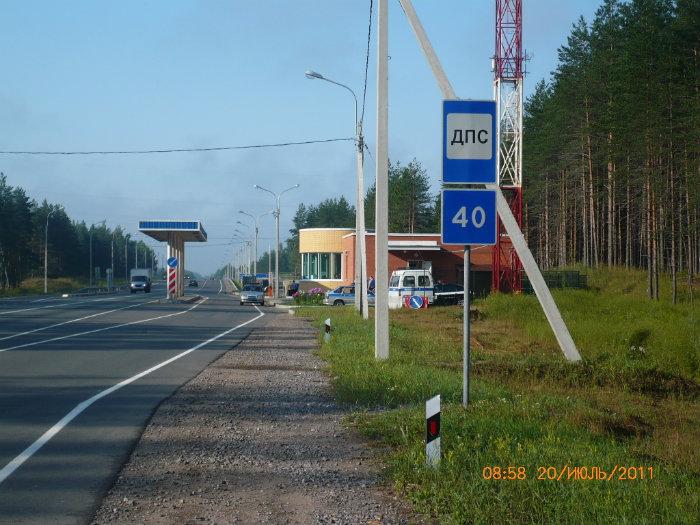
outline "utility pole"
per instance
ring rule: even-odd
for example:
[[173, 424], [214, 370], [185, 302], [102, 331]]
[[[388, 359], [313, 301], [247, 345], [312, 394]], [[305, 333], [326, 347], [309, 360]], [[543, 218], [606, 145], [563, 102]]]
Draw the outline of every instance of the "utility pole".
[[89, 269], [89, 286], [92, 287], [93, 283], [93, 265], [92, 244], [92, 240], [93, 234], [94, 224], [92, 224], [90, 230], [89, 253], [89, 258], [90, 262]]
[[128, 269], [128, 241], [130, 236], [129, 234], [125, 234], [124, 239], [124, 254], [125, 276], [125, 280], [127, 281], [129, 280]]
[[273, 294], [277, 299], [279, 296], [279, 261], [280, 239], [280, 198], [286, 192], [299, 187], [301, 185], [297, 184], [284, 190], [278, 194], [268, 189], [255, 184], [254, 187], [272, 194], [276, 200], [276, 208], [273, 213], [276, 223], [276, 238], [275, 261], [275, 276], [273, 284]]
[[358, 104], [356, 94], [349, 86], [328, 78], [318, 72], [309, 70], [304, 75], [310, 79], [320, 79], [344, 88], [352, 94], [355, 105], [356, 161], [356, 226], [354, 274], [355, 288], [355, 308], [362, 313], [364, 319], [368, 319], [367, 289], [368, 285], [367, 278], [366, 253], [364, 202], [364, 179], [363, 170], [364, 148], [362, 123], [358, 116]]
[[45, 239], [44, 262], [44, 294], [48, 293], [47, 290], [47, 285], [48, 263], [48, 247], [47, 249], [48, 241], [48, 228], [49, 218], [55, 213], [63, 209], [63, 207], [61, 206], [53, 210], [48, 213], [46, 218], [45, 233]]
[[377, 73], [377, 107], [376, 158], [375, 251], [375, 258], [376, 264], [375, 277], [375, 358], [380, 359], [387, 359], [389, 355], [388, 279], [388, 0], [378, 0]]

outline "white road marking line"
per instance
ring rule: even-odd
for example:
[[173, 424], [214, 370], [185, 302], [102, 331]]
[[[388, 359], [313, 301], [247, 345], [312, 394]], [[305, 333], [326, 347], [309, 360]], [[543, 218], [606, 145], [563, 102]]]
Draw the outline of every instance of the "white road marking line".
[[151, 301], [135, 303], [127, 306], [93, 314], [86, 316], [39, 328], [3, 337], [0, 337], [0, 341], [18, 337], [29, 334], [72, 323], [107, 314], [122, 310], [128, 309], [155, 302], [159, 300], [151, 300]]
[[98, 393], [79, 404], [4, 467], [0, 471], [0, 484], [4, 481], [16, 470], [80, 414], [97, 401], [151, 373], [221, 338], [238, 329], [251, 323], [265, 315], [256, 307], [259, 315], [250, 320], [240, 324], [221, 333], [148, 369], [118, 383]]
[[0, 315], [36, 310], [42, 309], [53, 308], [64, 306], [68, 306], [87, 303], [105, 301], [114, 299], [114, 297], [109, 297], [111, 298], [106, 298], [89, 300], [73, 302], [65, 302], [58, 304], [54, 305], [40, 306], [34, 307], [15, 310], [5, 311], [0, 311]]
[[38, 345], [46, 343], [95, 333], [122, 327], [144, 323], [150, 321], [181, 315], [190, 311], [197, 307], [209, 298], [203, 298], [202, 300], [186, 310], [164, 315], [110, 326], [83, 332], [76, 333], [52, 338], [40, 341], [33, 342], [6, 348], [0, 349], [0, 353], [21, 348]]
[[218, 292], [217, 293], [217, 294], [221, 294], [223, 289], [223, 282], [224, 281], [220, 280], [220, 288]]
[[46, 298], [35, 300], [29, 301], [32, 303], [44, 302], [53, 300], [57, 300], [60, 298], [56, 297], [48, 297], [50, 298]]

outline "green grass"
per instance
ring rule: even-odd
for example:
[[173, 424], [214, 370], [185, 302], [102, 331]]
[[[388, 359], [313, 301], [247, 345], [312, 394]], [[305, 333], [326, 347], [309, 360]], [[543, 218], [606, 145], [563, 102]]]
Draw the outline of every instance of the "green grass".
[[[700, 472], [700, 428], [697, 307], [687, 301], [674, 306], [667, 300], [649, 301], [644, 298], [644, 273], [613, 271], [588, 272], [592, 291], [562, 290], [554, 294], [585, 361], [570, 365], [561, 356], [534, 296], [493, 295], [475, 304], [483, 316], [473, 324], [473, 402], [467, 410], [461, 408], [461, 309], [456, 307], [391, 312], [391, 359], [378, 363], [373, 356], [372, 320], [364, 323], [351, 308], [310, 308], [297, 311], [319, 325], [330, 315], [333, 323], [333, 341], [321, 346], [320, 355], [328, 361], [336, 396], [358, 408], [350, 420], [357, 428], [392, 451], [385, 457], [394, 483], [414, 504], [416, 509], [446, 523], [598, 523], [697, 523], [699, 514]], [[654, 467], [654, 479], [641, 481], [537, 480], [537, 466], [597, 466], [609, 471], [614, 464]], [[424, 467], [423, 402], [437, 393], [443, 397], [443, 462], [438, 472]], [[492, 466], [525, 466], [526, 480], [484, 480], [481, 469]]]
[[[43, 278], [30, 278], [22, 281], [18, 287], [6, 289], [0, 289], [0, 296], [15, 296], [44, 294], [44, 282]], [[47, 280], [47, 289], [49, 294], [62, 293], [73, 291], [86, 285], [78, 280], [71, 278], [51, 278]]]

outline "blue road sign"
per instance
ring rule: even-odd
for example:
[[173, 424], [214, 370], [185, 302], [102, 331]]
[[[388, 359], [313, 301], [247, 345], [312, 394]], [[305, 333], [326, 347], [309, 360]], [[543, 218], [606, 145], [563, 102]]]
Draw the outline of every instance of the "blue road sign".
[[443, 100], [443, 184], [497, 184], [496, 167], [497, 152], [496, 119], [496, 101], [450, 100]]
[[443, 189], [442, 194], [441, 218], [442, 232], [442, 242], [446, 244], [467, 245], [492, 245], [496, 243], [496, 227], [497, 221], [496, 190], [462, 189]]
[[167, 265], [171, 268], [176, 268], [178, 265], [178, 260], [176, 257], [172, 256], [167, 259]]
[[424, 302], [424, 298], [421, 296], [411, 296], [409, 300], [409, 304], [410, 308], [415, 309], [419, 309], [423, 307]]

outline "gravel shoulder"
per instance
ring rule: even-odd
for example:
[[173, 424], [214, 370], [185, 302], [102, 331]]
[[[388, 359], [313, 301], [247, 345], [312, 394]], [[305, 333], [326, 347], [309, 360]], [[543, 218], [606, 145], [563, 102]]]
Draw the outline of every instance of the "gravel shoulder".
[[309, 323], [278, 309], [264, 308], [265, 314], [248, 338], [218, 359], [158, 408], [94, 518], [94, 523], [287, 523], [291, 524], [332, 523], [420, 523], [407, 504], [391, 493], [381, 473], [377, 453], [341, 421], [350, 408], [334, 403], [323, 361], [312, 354], [317, 344], [317, 332]]

